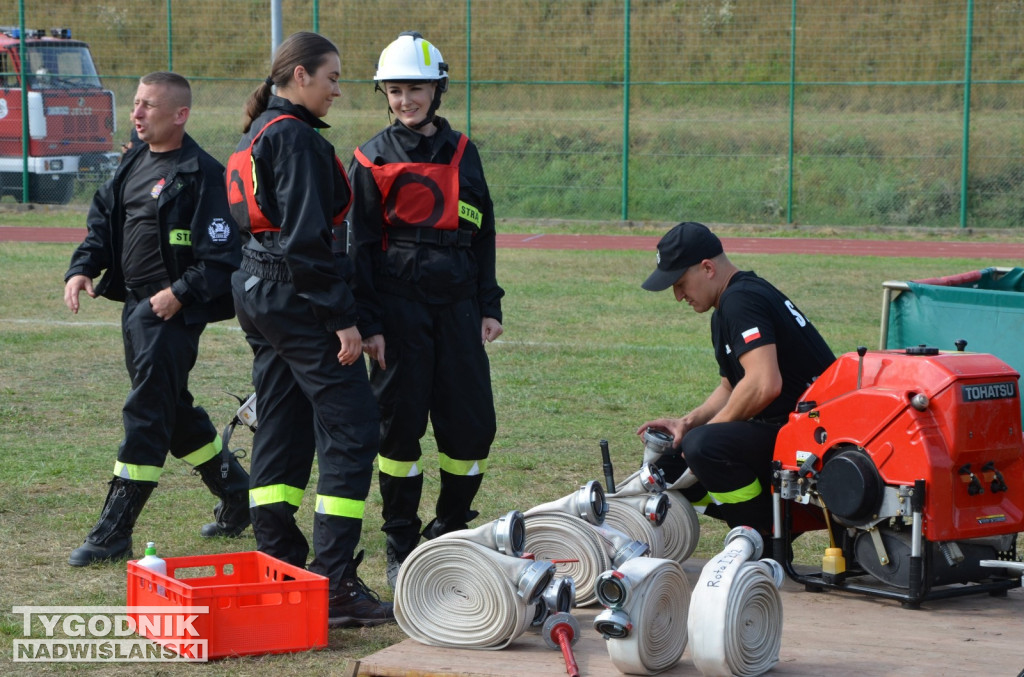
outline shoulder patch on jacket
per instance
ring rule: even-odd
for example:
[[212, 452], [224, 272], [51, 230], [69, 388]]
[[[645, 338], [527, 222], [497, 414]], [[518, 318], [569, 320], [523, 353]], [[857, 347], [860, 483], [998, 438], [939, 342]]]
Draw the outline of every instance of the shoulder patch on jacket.
[[223, 218], [217, 217], [212, 220], [208, 228], [208, 230], [211, 240], [216, 243], [224, 243], [228, 241], [231, 234], [229, 225]]

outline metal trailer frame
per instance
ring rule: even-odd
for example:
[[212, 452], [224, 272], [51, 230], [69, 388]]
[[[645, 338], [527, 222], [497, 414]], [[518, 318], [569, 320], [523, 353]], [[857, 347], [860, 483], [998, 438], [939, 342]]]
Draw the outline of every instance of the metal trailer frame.
[[[1005, 597], [1009, 590], [1022, 587], [1021, 574], [1014, 565], [1004, 576], [994, 571], [990, 580], [960, 584], [950, 583], [932, 587], [932, 549], [923, 537], [923, 513], [925, 481], [920, 479], [915, 482], [912, 498], [912, 546], [907, 589], [887, 585], [854, 564], [844, 573], [828, 577], [822, 570], [803, 573], [797, 571], [793, 563], [790, 501], [781, 499], [781, 471], [776, 467], [773, 473], [773, 503], [774, 535], [772, 539], [772, 555], [781, 565], [789, 578], [804, 585], [806, 591], [817, 592], [828, 589], [859, 593], [899, 601], [904, 608], [919, 609], [922, 602], [985, 593], [995, 597]], [[1017, 538], [1012, 548], [1015, 553]], [[1017, 564], [1007, 560], [1006, 565]]]

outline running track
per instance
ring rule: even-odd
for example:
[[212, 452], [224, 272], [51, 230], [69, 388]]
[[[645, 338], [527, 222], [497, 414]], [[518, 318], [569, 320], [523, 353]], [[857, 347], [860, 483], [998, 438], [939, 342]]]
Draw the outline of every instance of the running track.
[[[1008, 260], [1024, 263], [1024, 242], [969, 242], [866, 240], [805, 238], [723, 237], [723, 245], [729, 253], [787, 253], [864, 256], [937, 258], [970, 258]], [[497, 247], [509, 249], [568, 250], [627, 250], [654, 251], [660, 236], [616, 235], [527, 234], [508, 234], [498, 233]], [[84, 238], [85, 230], [76, 228], [41, 228], [0, 226], [0, 241], [44, 242], [53, 243], [79, 243]]]

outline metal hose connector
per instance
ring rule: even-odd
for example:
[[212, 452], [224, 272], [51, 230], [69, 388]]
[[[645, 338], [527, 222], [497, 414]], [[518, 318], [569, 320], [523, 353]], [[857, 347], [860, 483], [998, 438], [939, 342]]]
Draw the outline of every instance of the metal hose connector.
[[614, 493], [608, 497], [623, 497], [662, 492], [667, 488], [663, 472], [654, 463], [644, 462], [639, 469], [628, 477], [622, 482], [617, 484]]
[[688, 621], [690, 650], [694, 664], [705, 677], [751, 677], [764, 674], [778, 663], [783, 619], [781, 598], [778, 591], [775, 567], [756, 561], [763, 549], [763, 540], [756, 531], [748, 527], [736, 527], [726, 537], [724, 550], [705, 564], [691, 600]]
[[442, 539], [449, 538], [459, 538], [465, 540], [470, 540], [508, 556], [517, 558], [523, 556], [525, 544], [525, 525], [522, 513], [517, 510], [511, 510], [503, 516], [493, 521], [472, 529], [465, 529], [447, 533], [436, 538]]
[[607, 511], [607, 506], [605, 493], [599, 482], [592, 480], [579, 488], [576, 492], [550, 502], [538, 505], [526, 512], [526, 515], [541, 513], [562, 512], [584, 520], [591, 524], [602, 525]]

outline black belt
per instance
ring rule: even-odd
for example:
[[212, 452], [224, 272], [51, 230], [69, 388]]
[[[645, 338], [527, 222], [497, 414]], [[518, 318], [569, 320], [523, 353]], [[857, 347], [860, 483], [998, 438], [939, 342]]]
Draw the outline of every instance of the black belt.
[[170, 282], [165, 280], [164, 281], [154, 282], [132, 287], [126, 287], [127, 294], [136, 301], [141, 301], [154, 295], [170, 286]]
[[387, 228], [385, 232], [389, 240], [407, 242], [432, 244], [444, 246], [471, 247], [474, 232], [468, 229], [446, 230], [423, 227], [415, 228]]

